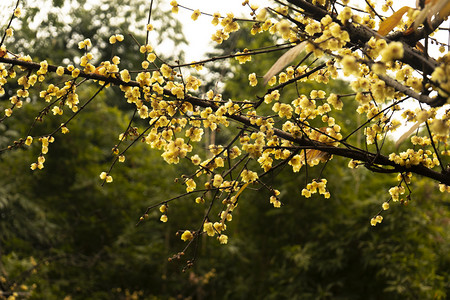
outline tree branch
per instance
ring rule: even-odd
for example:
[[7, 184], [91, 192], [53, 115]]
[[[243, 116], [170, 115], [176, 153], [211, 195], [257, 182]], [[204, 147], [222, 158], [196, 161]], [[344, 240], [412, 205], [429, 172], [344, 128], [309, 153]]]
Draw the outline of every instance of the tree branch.
[[[327, 153], [361, 161], [369, 164], [370, 166], [377, 165], [389, 166], [393, 168], [393, 172], [412, 172], [435, 180], [450, 186], [450, 173], [446, 172], [440, 173], [430, 169], [422, 165], [411, 166], [407, 168], [392, 161], [387, 157], [377, 153], [374, 153], [360, 149], [351, 149], [332, 146], [305, 138], [299, 138], [279, 129], [274, 128], [274, 134], [282, 139], [287, 140], [298, 146], [310, 149], [316, 149]], [[97, 74], [80, 72], [79, 77], [101, 81], [115, 85], [132, 86], [140, 86], [139, 82], [133, 81], [125, 82], [119, 78], [113, 77], [108, 77]], [[206, 108], [208, 107], [215, 111], [219, 108], [216, 103], [186, 94], [183, 99], [177, 99], [181, 101], [186, 101], [195, 106]], [[26, 62], [21, 60], [8, 58], [0, 57], [0, 62], [16, 65], [36, 70], [41, 68], [39, 64], [32, 62]], [[224, 114], [227, 118], [255, 129], [259, 131], [259, 126], [252, 124], [249, 118], [241, 115], [230, 114]], [[49, 65], [47, 70], [51, 72], [56, 72], [57, 66]], [[164, 96], [169, 97], [174, 97], [170, 91], [165, 89]], [[65, 74], [71, 75], [71, 72], [65, 69]]]
[[[337, 18], [336, 14], [333, 14], [315, 5], [303, 0], [288, 0], [286, 1], [304, 10], [306, 14], [319, 21], [327, 14], [331, 16], [334, 22], [341, 24], [348, 33], [351, 41], [354, 44], [359, 48], [362, 49], [372, 36], [377, 35], [376, 32], [363, 25], [356, 26], [349, 22], [342, 24]], [[427, 73], [431, 74], [438, 64], [432, 57], [424, 57], [418, 50], [414, 49], [416, 43], [425, 33], [425, 29], [420, 29], [416, 34], [404, 36], [397, 36], [399, 35], [384, 37], [388, 41], [398, 40], [404, 43], [404, 54], [403, 58], [398, 60], [408, 64], [415, 69], [421, 70], [425, 67]]]

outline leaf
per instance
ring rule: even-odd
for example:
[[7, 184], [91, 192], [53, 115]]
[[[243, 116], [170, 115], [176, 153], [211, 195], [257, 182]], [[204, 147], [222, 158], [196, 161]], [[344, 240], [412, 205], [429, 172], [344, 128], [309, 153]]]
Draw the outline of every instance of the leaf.
[[[324, 162], [328, 161], [331, 157], [331, 154], [315, 149], [306, 149], [305, 151], [301, 151], [300, 154], [300, 159], [303, 165], [305, 161], [305, 153], [306, 155], [306, 160], [308, 164], [308, 165], [312, 166], [316, 165], [320, 162]], [[320, 127], [318, 133], [322, 133], [325, 134], [326, 132], [326, 127]], [[327, 141], [329, 142], [324, 142], [324, 144], [328, 144], [329, 145], [333, 144], [333, 141]], [[318, 140], [319, 135], [314, 137], [310, 137], [314, 140]]]
[[306, 151], [306, 155], [307, 161], [315, 161], [313, 160], [327, 161], [331, 156], [329, 153], [323, 152], [319, 150], [315, 149], [309, 149]]
[[426, 1], [426, 5], [416, 17], [415, 21], [414, 22], [414, 30], [416, 30], [425, 20], [425, 18], [430, 25], [431, 23], [432, 16], [436, 16], [439, 12], [439, 18], [444, 19], [450, 14], [450, 2], [447, 0], [432, 0], [430, 1]]
[[450, 2], [447, 2], [445, 6], [444, 6], [441, 11], [440, 9], [439, 15], [441, 19], [445, 19], [446, 17], [450, 15]]
[[289, 64], [303, 51], [306, 46], [307, 42], [305, 41], [304, 41], [289, 50], [280, 57], [264, 76], [263, 78], [264, 82], [264, 85], [275, 75], [281, 71], [281, 70]]
[[407, 6], [404, 6], [398, 10], [389, 17], [380, 23], [380, 27], [377, 33], [383, 36], [384, 36], [392, 30], [393, 28], [399, 24], [404, 14], [411, 8]]
[[416, 43], [416, 48], [423, 53], [425, 53], [425, 47], [419, 42]]
[[417, 122], [406, 132], [398, 139], [395, 145], [397, 149], [414, 131], [418, 129], [423, 122]]

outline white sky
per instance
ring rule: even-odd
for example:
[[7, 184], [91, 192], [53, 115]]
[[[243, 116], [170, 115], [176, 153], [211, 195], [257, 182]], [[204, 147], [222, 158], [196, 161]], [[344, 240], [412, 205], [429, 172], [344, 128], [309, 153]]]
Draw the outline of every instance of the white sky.
[[[211, 24], [212, 19], [210, 16], [202, 15], [194, 22], [191, 18], [192, 12], [182, 8], [180, 8], [177, 17], [182, 23], [184, 27], [183, 30], [186, 38], [190, 44], [190, 48], [185, 50], [186, 56], [186, 60], [189, 62], [205, 58], [204, 53], [213, 46], [211, 39], [211, 37], [219, 28]], [[236, 17], [244, 17], [249, 18], [249, 14], [251, 11], [247, 6], [243, 7], [242, 4], [243, 0], [177, 0], [178, 4], [194, 9], [200, 9], [201, 12], [212, 14], [215, 12], [219, 12], [222, 16], [226, 16], [227, 13], [233, 12]], [[270, 1], [264, 0], [251, 1], [251, 2], [259, 5], [261, 8], [269, 5]], [[170, 3], [170, 0], [164, 0], [165, 2]]]
[[[200, 16], [196, 22], [191, 19], [192, 11], [180, 8], [177, 17], [182, 23], [184, 27], [184, 33], [186, 38], [190, 43], [189, 49], [186, 49], [186, 58], [188, 62], [205, 58], [203, 54], [212, 47], [211, 36], [218, 28], [211, 24], [211, 17], [207, 16]], [[177, 0], [178, 4], [194, 9], [199, 9], [203, 12], [208, 13], [220, 12], [222, 16], [229, 12], [233, 12], [238, 17], [245, 16], [249, 18], [250, 9], [247, 6], [243, 7], [242, 4], [243, 0]], [[403, 6], [415, 7], [415, 0], [403, 0], [401, 1], [394, 1], [393, 9], [397, 10]], [[274, 1], [264, 0], [250, 0], [250, 4], [257, 4], [261, 8], [272, 5], [273, 7]], [[366, 5], [364, 0], [350, 0], [349, 5], [353, 7], [364, 9]], [[377, 1], [376, 11], [385, 16], [392, 15], [391, 11], [383, 13], [380, 6], [386, 2], [382, 0]], [[170, 0], [162, 0], [161, 3], [164, 3], [169, 7]], [[448, 24], [446, 21], [444, 24]], [[445, 31], [443, 34], [447, 34]]]
[[[212, 47], [211, 36], [218, 28], [211, 24], [211, 17], [202, 14], [196, 22], [191, 19], [192, 11], [180, 8], [178, 13], [175, 17], [181, 21], [184, 27], [183, 31], [187, 40], [189, 41], [190, 45], [189, 49], [185, 49], [186, 57], [186, 61], [189, 62], [205, 58], [204, 53], [208, 51]], [[245, 17], [249, 18], [250, 9], [246, 6], [242, 6], [243, 0], [177, 0], [178, 4], [187, 7], [194, 9], [199, 9], [203, 12], [208, 13], [220, 12], [223, 17], [227, 13], [232, 12], [238, 17]], [[0, 28], [4, 26], [9, 19], [11, 10], [15, 6], [16, 0], [0, 0]], [[415, 7], [415, 0], [404, 0], [400, 1], [394, 1], [394, 8], [396, 10], [402, 6], [406, 6]], [[250, 4], [257, 4], [260, 8], [274, 4], [274, 1], [268, 0], [250, 0]], [[365, 8], [365, 0], [350, 0], [349, 6]], [[156, 4], [160, 5], [165, 9], [170, 9], [170, 0], [154, 0]], [[386, 2], [383, 0], [377, 0], [376, 10], [385, 16], [389, 16], [393, 12], [382, 13], [380, 7]], [[448, 27], [448, 22], [444, 22], [444, 27]], [[447, 38], [443, 41], [447, 42]]]

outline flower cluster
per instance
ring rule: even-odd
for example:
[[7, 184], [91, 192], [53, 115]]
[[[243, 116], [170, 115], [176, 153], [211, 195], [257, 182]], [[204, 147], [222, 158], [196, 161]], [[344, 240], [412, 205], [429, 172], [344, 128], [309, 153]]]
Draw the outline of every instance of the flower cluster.
[[420, 149], [417, 152], [412, 149], [407, 150], [402, 152], [398, 154], [392, 153], [389, 155], [389, 159], [399, 165], [408, 167], [421, 164], [429, 168], [434, 168], [432, 167], [437, 166], [440, 164], [438, 159], [436, 153], [434, 153], [430, 150], [426, 150]]
[[[218, 44], [220, 44], [225, 40], [229, 39], [229, 34], [233, 32], [238, 31], [240, 27], [238, 23], [236, 22], [233, 14], [232, 13], [228, 13], [226, 17], [222, 17], [220, 24], [223, 28], [216, 31], [211, 38], [212, 40]], [[219, 22], [220, 14], [216, 13], [214, 15], [213, 24], [219, 24]]]
[[321, 179], [318, 181], [314, 180], [310, 183], [307, 184], [306, 188], [303, 189], [301, 193], [302, 195], [303, 196], [307, 198], [311, 197], [312, 194], [318, 193], [324, 196], [324, 198], [330, 198], [330, 193], [326, 188], [327, 180], [325, 179]]
[[[79, 86], [85, 82], [96, 81], [102, 89], [117, 84], [127, 103], [135, 109], [132, 122], [119, 137], [119, 142], [113, 148], [114, 162], [124, 162], [127, 149], [137, 142], [160, 151], [162, 159], [169, 164], [177, 164], [184, 159], [193, 165], [194, 173], [181, 176], [187, 196], [200, 205], [206, 203], [223, 203], [216, 221], [208, 211], [204, 216], [202, 228], [196, 231], [188, 230], [179, 231], [182, 241], [190, 242], [202, 235], [216, 237], [221, 244], [229, 242], [225, 232], [243, 192], [248, 186], [259, 185], [271, 193], [269, 203], [279, 209], [282, 205], [280, 192], [269, 185], [265, 179], [275, 168], [288, 166], [288, 171], [296, 173], [331, 160], [332, 154], [347, 150], [345, 157], [355, 157], [347, 164], [351, 169], [360, 166], [379, 168], [378, 161], [388, 166], [403, 167], [420, 166], [431, 169], [441, 165], [441, 156], [449, 156], [450, 110], [430, 108], [424, 105], [416, 110], [404, 108], [401, 103], [409, 97], [420, 99], [438, 96], [445, 100], [450, 89], [450, 56], [446, 54], [439, 58], [433, 71], [418, 74], [411, 64], [404, 63], [411, 51], [419, 56], [419, 51], [413, 50], [406, 43], [380, 38], [381, 33], [369, 39], [363, 35], [355, 37], [355, 31], [373, 32], [375, 25], [373, 9], [362, 17], [346, 5], [349, 0], [343, 0], [344, 7], [320, 17], [284, 6], [275, 8], [272, 15], [245, 0], [251, 11], [251, 35], [267, 32], [290, 45], [300, 45], [304, 59], [294, 58], [263, 79], [271, 86], [280, 85], [250, 99], [229, 99], [213, 90], [202, 91], [205, 85], [195, 72], [214, 59], [184, 64], [163, 59], [148, 42], [140, 43], [136, 54], [142, 59], [139, 70], [126, 70], [118, 54], [105, 61], [96, 63], [97, 47], [87, 38], [79, 42], [77, 51], [82, 53], [75, 63], [62, 66], [53, 66], [46, 59], [35, 64], [30, 56], [11, 56], [3, 45], [0, 49], [0, 56], [21, 62], [20, 66], [7, 67], [0, 63], [0, 96], [10, 93], [2, 120], [12, 116], [14, 111], [33, 101], [29, 89], [39, 86], [40, 102], [44, 107], [35, 120], [42, 121], [45, 117], [66, 118], [54, 132], [69, 133], [69, 123], [90, 101], [80, 104]], [[388, 162], [383, 151], [390, 132], [400, 127], [401, 122], [395, 119], [399, 115], [407, 122], [418, 123], [411, 128], [418, 130], [410, 138], [413, 148], [390, 154]], [[403, 196], [410, 187], [411, 173], [399, 174], [399, 184], [389, 189], [390, 199], [381, 204], [381, 211], [369, 221], [373, 227], [384, 219], [380, 214], [396, 202], [407, 202], [410, 195]], [[218, 27], [211, 39], [219, 45], [241, 27], [232, 13], [222, 15], [217, 12], [212, 15], [211, 23]], [[300, 193], [307, 198], [319, 193], [325, 198], [330, 198], [326, 179], [314, 179]], [[49, 144], [54, 140], [53, 133], [39, 138], [42, 146], [36, 162], [31, 165], [32, 170], [43, 169]], [[353, 91], [328, 91], [330, 80], [342, 75], [353, 77], [348, 84]], [[229, 144], [212, 142], [197, 154], [193, 148], [207, 136], [218, 135], [217, 141], [235, 133]], [[252, 61], [252, 56], [266, 51], [250, 51], [246, 48], [232, 56], [241, 64]], [[352, 124], [355, 119], [343, 117], [344, 101], [347, 109], [355, 105], [359, 125]], [[168, 203], [172, 200], [158, 203], [161, 222], [168, 222]], [[20, 146], [32, 146], [38, 138], [31, 135], [16, 143]], [[112, 169], [100, 173], [100, 179], [108, 183], [113, 182]], [[116, 44], [125, 40], [122, 34], [114, 34], [109, 37], [109, 44]], [[259, 78], [255, 72], [248, 75], [248, 85], [257, 87]], [[3, 86], [16, 77], [17, 91], [4, 90]], [[192, 9], [192, 20], [209, 16], [198, 9]], [[174, 1], [169, 2], [174, 13], [187, 8]], [[328, 0], [313, 0], [311, 4], [327, 8]], [[443, 192], [450, 192], [450, 186], [442, 184], [438, 188]], [[359, 142], [363, 140], [364, 146], [353, 144], [357, 132]], [[154, 29], [153, 24], [145, 24], [145, 33]], [[8, 26], [4, 36], [11, 36], [14, 30]], [[401, 28], [413, 21], [399, 22], [397, 27]], [[392, 7], [392, 1], [388, 0], [382, 9]], [[238, 128], [226, 129], [235, 122], [239, 123]], [[293, 93], [286, 92], [290, 86], [296, 85]], [[14, 16], [20, 17], [20, 10], [14, 10]], [[146, 211], [141, 220], [149, 217]], [[315, 85], [302, 85], [308, 81]], [[328, 90], [320, 90], [325, 84]]]

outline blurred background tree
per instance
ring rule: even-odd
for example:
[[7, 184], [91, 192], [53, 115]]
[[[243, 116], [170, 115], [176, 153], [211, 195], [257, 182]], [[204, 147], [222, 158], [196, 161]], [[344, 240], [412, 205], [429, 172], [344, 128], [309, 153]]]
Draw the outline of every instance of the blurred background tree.
[[[166, 179], [177, 177], [187, 171], [185, 166], [167, 167], [155, 151], [149, 152], [141, 145], [132, 148], [125, 163], [117, 167], [114, 184], [101, 187], [97, 175], [111, 164], [111, 143], [127, 126], [132, 114], [131, 108], [116, 101], [110, 91], [100, 96], [70, 127], [70, 133], [59, 142], [52, 145], [45, 169], [38, 173], [30, 172], [27, 162], [35, 160], [38, 149], [11, 152], [0, 156], [0, 298], [8, 299], [16, 291], [16, 299], [244, 299], [445, 299], [450, 292], [450, 224], [449, 203], [427, 185], [424, 180], [416, 179], [413, 200], [406, 205], [392, 205], [388, 216], [381, 226], [371, 227], [368, 221], [386, 196], [384, 188], [392, 182], [392, 175], [369, 177], [366, 170], [356, 169], [351, 172], [346, 168], [347, 160], [335, 158], [335, 168], [325, 171], [333, 199], [318, 197], [303, 199], [298, 195], [306, 179], [285, 168], [267, 178], [282, 191], [282, 209], [276, 209], [267, 201], [269, 194], [257, 190], [245, 193], [230, 225], [230, 240], [228, 246], [222, 246], [216, 241], [202, 237], [197, 249], [197, 261], [193, 268], [181, 273], [184, 264], [176, 260], [168, 262], [167, 258], [182, 249], [183, 243], [172, 233], [186, 224], [195, 224], [206, 208], [199, 205], [197, 211], [192, 210], [192, 197], [169, 204], [168, 224], [162, 224], [156, 211], [150, 212], [150, 221], [136, 228], [136, 220], [148, 206], [184, 192], [183, 186], [171, 183]], [[59, 62], [81, 56], [76, 47], [76, 42], [88, 37], [96, 41], [100, 61], [114, 55], [106, 50], [107, 40], [112, 33], [132, 32], [138, 41], [146, 38], [136, 34], [139, 22], [130, 25], [129, 19], [146, 22], [146, 1], [129, 1], [125, 3], [104, 2], [94, 7], [84, 1], [53, 1], [54, 8], [37, 28], [31, 25], [39, 23], [40, 9], [31, 9], [23, 20], [21, 34], [16, 36], [17, 44], [41, 59], [47, 56], [41, 52], [50, 42], [55, 52], [53, 58]], [[243, 66], [233, 59], [229, 61], [231, 73], [224, 73], [218, 65], [209, 65], [209, 75], [224, 81], [222, 94], [226, 97], [253, 98], [256, 92], [248, 87], [247, 73], [264, 74], [281, 54], [277, 52], [254, 58]], [[263, 47], [269, 43], [263, 35], [248, 37], [242, 31], [214, 51], [218, 54], [228, 54], [232, 51]], [[29, 105], [9, 126], [2, 124], [0, 138], [10, 136], [17, 138], [24, 135], [37, 112]], [[160, 38], [182, 42], [181, 27], [167, 14], [154, 9], [155, 22], [160, 22]], [[139, 66], [139, 58], [127, 56], [127, 47], [138, 47], [130, 38], [116, 50], [125, 62]], [[306, 83], [299, 87], [302, 94], [314, 89], [342, 86], [342, 93], [348, 93], [345, 81], [335, 81], [323, 86]], [[67, 27], [57, 11], [71, 6], [72, 26]], [[354, 125], [357, 121], [351, 106], [346, 104], [343, 112]], [[44, 133], [58, 125], [57, 119], [42, 125], [41, 129]], [[320, 176], [320, 170], [309, 170], [309, 179]], [[229, 134], [224, 129], [214, 138], [219, 139]], [[8, 141], [0, 139], [1, 147]], [[288, 97], [292, 90], [282, 95]]]

